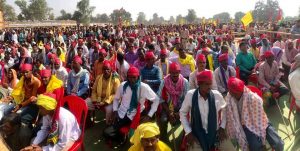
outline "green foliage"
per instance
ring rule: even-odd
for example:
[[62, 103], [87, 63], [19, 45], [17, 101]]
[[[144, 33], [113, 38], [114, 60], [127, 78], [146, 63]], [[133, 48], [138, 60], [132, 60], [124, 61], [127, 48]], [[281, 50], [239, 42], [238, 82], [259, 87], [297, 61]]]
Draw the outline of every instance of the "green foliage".
[[189, 23], [193, 23], [196, 19], [197, 18], [196, 11], [193, 9], [188, 9], [188, 16], [187, 14], [186, 19]]
[[72, 14], [71, 13], [67, 13], [63, 8], [60, 12], [61, 14], [62, 15], [56, 18], [58, 20], [71, 20], [72, 18]]
[[130, 22], [132, 21], [131, 14], [131, 13], [126, 11], [125, 9], [121, 8], [122, 9], [117, 9], [113, 11], [110, 15], [110, 18], [113, 24], [119, 24], [119, 20], [120, 18], [122, 22], [128, 21]]
[[23, 20], [43, 20], [48, 19], [51, 14], [52, 8], [49, 8], [47, 3], [46, 0], [32, 0], [28, 1], [31, 3], [27, 4], [27, 1], [23, 0], [16, 0], [15, 3], [19, 8], [20, 8], [21, 12], [18, 16], [18, 19]]
[[14, 8], [8, 4], [6, 4], [5, 0], [0, 0], [0, 10], [3, 10], [3, 16], [5, 21], [15, 21], [16, 19], [16, 14]]
[[262, 22], [275, 21], [278, 14], [279, 10], [280, 9], [279, 4], [277, 0], [267, 0], [267, 1], [265, 4], [264, 1], [260, 0], [261, 1], [256, 2], [255, 7], [252, 13], [253, 15], [254, 20], [258, 22]]
[[230, 14], [227, 12], [224, 12], [217, 14], [213, 16], [214, 21], [215, 20], [219, 20], [221, 24], [222, 23], [226, 23], [230, 22]]
[[147, 20], [146, 21], [146, 16], [144, 12], [140, 12], [138, 13], [137, 22], [139, 24], [146, 24]]
[[236, 12], [235, 15], [235, 22], [241, 22], [241, 20], [245, 14], [244, 12]]
[[77, 3], [77, 8], [78, 10], [74, 12], [73, 17], [74, 19], [80, 23], [85, 24], [83, 25], [88, 25], [90, 22], [91, 17], [93, 12], [95, 9], [95, 7], [94, 6], [90, 6], [90, 1], [88, 0], [82, 0]]

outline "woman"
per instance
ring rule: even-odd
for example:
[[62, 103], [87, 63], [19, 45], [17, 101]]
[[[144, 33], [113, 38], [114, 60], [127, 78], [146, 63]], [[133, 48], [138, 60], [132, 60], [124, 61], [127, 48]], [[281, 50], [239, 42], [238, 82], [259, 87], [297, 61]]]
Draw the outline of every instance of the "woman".
[[7, 74], [7, 75], [2, 83], [2, 87], [9, 90], [11, 92], [14, 88], [18, 82], [20, 80], [18, 80], [16, 71], [13, 69], [9, 69], [9, 70]]
[[145, 59], [145, 50], [143, 48], [139, 48], [137, 51], [138, 56], [138, 60], [135, 61], [133, 65], [139, 69], [139, 70], [143, 69], [146, 64]]

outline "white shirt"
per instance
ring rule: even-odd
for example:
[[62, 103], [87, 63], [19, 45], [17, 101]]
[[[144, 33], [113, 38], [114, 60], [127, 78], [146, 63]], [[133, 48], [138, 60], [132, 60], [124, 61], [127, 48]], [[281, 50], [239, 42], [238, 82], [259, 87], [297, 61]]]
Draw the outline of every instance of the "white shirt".
[[[226, 91], [226, 87], [224, 83], [221, 71], [221, 66], [217, 68], [214, 72], [214, 78], [216, 79], [217, 85], [219, 92], [224, 93]], [[226, 85], [230, 76], [232, 77], [236, 77], [236, 73], [235, 69], [231, 66], [228, 66], [226, 71], [224, 71], [225, 73], [224, 77], [225, 75]], [[229, 73], [230, 71], [230, 75], [229, 77]]]
[[[197, 80], [196, 75], [198, 71], [199, 70], [196, 70], [190, 74], [189, 78], [190, 90], [193, 89], [194, 89], [198, 88], [198, 84]], [[214, 76], [213, 74], [212, 85], [212, 89], [214, 90], [218, 90], [218, 87]], [[208, 71], [207, 69], [204, 70]]]
[[292, 93], [296, 100], [296, 103], [299, 107], [300, 105], [300, 68], [297, 69], [291, 73], [290, 74], [288, 78], [289, 79], [289, 83], [291, 88]]
[[[181, 108], [180, 111], [180, 120], [182, 125], [184, 129], [186, 134], [188, 134], [192, 131], [191, 124], [188, 118], [187, 117], [188, 114], [191, 115], [192, 103], [192, 99], [193, 95], [196, 90], [197, 89], [192, 89], [194, 90], [189, 90], [186, 95]], [[198, 91], [198, 103], [200, 111], [201, 118], [202, 120], [202, 124], [205, 131], [207, 132], [208, 118], [209, 109], [208, 100], [204, 100], [204, 99], [200, 94]], [[226, 103], [222, 95], [216, 90], [212, 90], [213, 93], [215, 98], [215, 102], [217, 117], [217, 121], [219, 121], [219, 117], [218, 115], [219, 111], [223, 112], [221, 109], [225, 108], [226, 104]], [[221, 125], [222, 128], [225, 128], [226, 124], [225, 114], [222, 114], [222, 118]], [[219, 125], [217, 122], [217, 129], [219, 129]]]
[[[126, 82], [127, 81], [123, 82], [122, 82], [118, 88], [116, 93], [114, 97], [113, 106], [113, 111], [117, 111], [120, 118], [124, 118], [126, 114], [128, 118], [132, 120], [136, 113], [136, 109], [130, 112], [127, 110], [130, 108], [130, 104], [132, 95], [132, 91], [129, 85], [124, 92], [126, 93], [123, 93], [123, 87]], [[155, 92], [151, 89], [149, 85], [142, 82], [141, 83], [140, 88], [138, 88], [138, 100], [141, 105], [141, 113], [145, 108], [144, 104], [146, 99], [154, 103], [151, 104], [151, 108], [148, 114], [151, 118], [156, 111], [159, 104], [159, 99]]]
[[[74, 115], [69, 111], [62, 107], [60, 109], [58, 126], [59, 132], [59, 136], [58, 143], [53, 146], [52, 145], [44, 146], [43, 147], [43, 151], [60, 151], [65, 147], [67, 143], [72, 142], [74, 142], [79, 139], [80, 135], [81, 135], [81, 131]], [[43, 117], [43, 124], [41, 128], [38, 132], [36, 137], [32, 143], [36, 145], [39, 144], [46, 139], [49, 133], [52, 123], [52, 117], [48, 115], [47, 115]]]
[[123, 81], [127, 80], [127, 72], [130, 66], [127, 62], [127, 61], [124, 60], [122, 65], [120, 65], [119, 61], [116, 61], [117, 74], [118, 73], [120, 75], [121, 81]]
[[58, 70], [54, 70], [54, 74], [56, 74], [56, 77], [62, 81], [63, 81], [64, 86], [66, 89], [67, 85], [68, 77], [68, 73], [66, 69], [61, 65], [61, 66]]

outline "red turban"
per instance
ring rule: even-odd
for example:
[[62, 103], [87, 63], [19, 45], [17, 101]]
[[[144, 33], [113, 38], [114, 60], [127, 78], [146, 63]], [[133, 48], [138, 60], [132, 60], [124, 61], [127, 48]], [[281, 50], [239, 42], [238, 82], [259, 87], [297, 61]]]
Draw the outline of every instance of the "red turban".
[[30, 64], [22, 64], [21, 69], [23, 71], [31, 71], [32, 69], [32, 65]]
[[218, 57], [219, 62], [226, 60], [228, 60], [228, 54], [226, 53], [223, 54]]
[[51, 50], [51, 46], [48, 44], [47, 44], [43, 47], [45, 47], [45, 50]]
[[198, 72], [197, 75], [197, 81], [200, 82], [208, 81], [212, 81], [213, 76], [211, 71], [209, 70], [205, 70], [201, 72]]
[[50, 77], [51, 75], [51, 70], [47, 69], [44, 69], [40, 71], [40, 76], [43, 77]]
[[210, 39], [207, 39], [207, 44], [211, 44], [212, 43]]
[[206, 62], [206, 58], [205, 55], [201, 54], [200, 53], [197, 57], [197, 61], [201, 61]]
[[82, 44], [84, 40], [82, 39], [78, 39], [78, 43], [81, 43]]
[[103, 67], [107, 67], [111, 69], [111, 64], [108, 60], [104, 60], [103, 63]]
[[270, 58], [268, 57], [274, 56], [273, 52], [269, 50], [264, 53], [265, 58]]
[[146, 60], [150, 59], [154, 59], [155, 57], [154, 53], [151, 51], [147, 51], [145, 55], [145, 58]]
[[53, 59], [57, 58], [56, 55], [57, 54], [50, 53], [49, 52], [47, 56], [49, 59]]
[[166, 49], [161, 49], [160, 54], [163, 55], [167, 55], [167, 53]]
[[203, 47], [205, 48], [202, 48], [202, 53], [205, 52], [209, 53], [209, 51], [207, 47]]
[[105, 49], [99, 49], [99, 51], [98, 52], [102, 54], [102, 55], [106, 57], [107, 53]]
[[276, 38], [281, 38], [281, 34], [277, 33], [276, 36]]
[[61, 62], [59, 58], [55, 58], [55, 62], [53, 63], [57, 64], [61, 64], [59, 63]]
[[74, 49], [77, 43], [76, 42], [76, 41], [73, 41], [71, 44], [71, 45]]
[[228, 80], [228, 87], [229, 91], [233, 92], [234, 93], [239, 93], [244, 91], [244, 82], [239, 79], [234, 77], [230, 77]]
[[255, 39], [251, 39], [250, 44], [253, 45], [251, 44], [256, 44], [256, 39], [254, 38]]
[[132, 66], [128, 69], [127, 74], [127, 76], [134, 76], [138, 77], [140, 75], [139, 70], [139, 69], [133, 66]]
[[181, 38], [177, 37], [175, 39], [175, 44], [179, 44], [180, 43], [180, 39]]
[[217, 37], [219, 38], [216, 38], [216, 42], [222, 42], [222, 38], [221, 37]]
[[76, 55], [78, 56], [76, 56], [73, 58], [73, 62], [76, 62], [80, 64], [81, 66], [83, 62], [80, 56]]
[[171, 63], [169, 67], [170, 71], [181, 71], [179, 64], [175, 62], [174, 62], [172, 63]]

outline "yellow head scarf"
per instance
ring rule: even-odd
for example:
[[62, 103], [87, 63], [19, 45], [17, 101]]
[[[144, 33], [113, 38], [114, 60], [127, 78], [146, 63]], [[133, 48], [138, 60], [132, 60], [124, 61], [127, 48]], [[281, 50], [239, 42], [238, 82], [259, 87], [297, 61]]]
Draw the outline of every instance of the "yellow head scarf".
[[160, 134], [160, 131], [158, 125], [156, 123], [148, 122], [149, 123], [144, 123], [138, 126], [130, 140], [131, 143], [135, 144], [139, 144], [142, 138], [150, 138], [156, 136]]
[[37, 98], [37, 102], [35, 103], [39, 106], [41, 106], [45, 108], [45, 109], [50, 111], [51, 110], [55, 110], [57, 105], [57, 101], [53, 98], [49, 96], [41, 94], [41, 96], [40, 94]]
[[[144, 150], [141, 143], [140, 142], [142, 138], [150, 138], [156, 136], [160, 134], [159, 128], [156, 123], [155, 123], [147, 122], [149, 123], [144, 123], [138, 126], [134, 133], [135, 134], [131, 137], [130, 142], [133, 143], [133, 146], [130, 147], [128, 151], [144, 151]], [[156, 145], [157, 145], [156, 151], [171, 151], [171, 150], [167, 145], [160, 141], [158, 141]]]
[[62, 81], [59, 79], [54, 75], [52, 75], [50, 80], [46, 88], [46, 93], [52, 93], [55, 89], [60, 88], [63, 86], [63, 81]]

